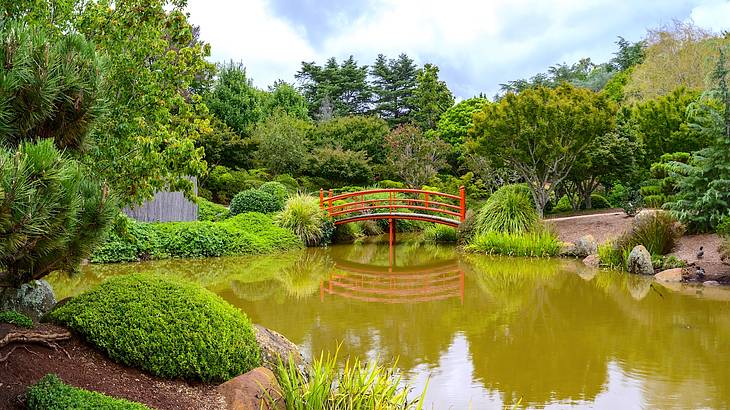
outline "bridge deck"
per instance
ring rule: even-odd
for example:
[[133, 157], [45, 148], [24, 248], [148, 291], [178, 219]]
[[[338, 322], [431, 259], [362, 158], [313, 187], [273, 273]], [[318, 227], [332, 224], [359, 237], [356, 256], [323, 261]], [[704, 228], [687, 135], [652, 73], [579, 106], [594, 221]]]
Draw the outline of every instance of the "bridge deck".
[[443, 224], [455, 227], [457, 227], [461, 224], [459, 220], [434, 215], [414, 213], [398, 212], [385, 212], [381, 213], [367, 213], [355, 215], [335, 220], [334, 224], [337, 225], [353, 222], [377, 219], [403, 219], [418, 220]]

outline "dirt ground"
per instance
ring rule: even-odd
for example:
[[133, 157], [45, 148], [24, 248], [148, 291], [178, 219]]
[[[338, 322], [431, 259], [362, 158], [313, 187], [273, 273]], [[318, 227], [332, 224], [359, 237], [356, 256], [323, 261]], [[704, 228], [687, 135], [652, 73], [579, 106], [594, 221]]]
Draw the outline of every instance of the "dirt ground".
[[[545, 222], [554, 227], [562, 241], [573, 242], [587, 234], [592, 234], [599, 244], [607, 240], [616, 238], [631, 228], [633, 218], [620, 211], [612, 212], [590, 215], [584, 215], [549, 219]], [[688, 262], [702, 267], [708, 275], [730, 274], [730, 266], [726, 265], [721, 262], [718, 250], [721, 240], [717, 234], [701, 234], [699, 235], [686, 235], [680, 239], [677, 247], [672, 254]], [[701, 245], [704, 249], [704, 254], [701, 259], [697, 259], [697, 254]]]
[[[20, 344], [13, 352], [6, 361], [0, 363], [0, 409], [25, 409], [25, 395], [27, 388], [49, 373], [55, 373], [67, 384], [142, 403], [157, 409], [178, 409], [203, 410], [224, 408], [224, 401], [212, 385], [156, 378], [140, 371], [113, 362], [74, 335], [70, 340], [58, 342], [60, 349], [56, 350], [44, 346], [32, 344]], [[0, 324], [0, 339], [17, 327], [7, 324]], [[0, 349], [0, 357], [8, 353], [16, 344], [12, 344]], [[37, 325], [37, 329], [64, 329], [46, 324]]]

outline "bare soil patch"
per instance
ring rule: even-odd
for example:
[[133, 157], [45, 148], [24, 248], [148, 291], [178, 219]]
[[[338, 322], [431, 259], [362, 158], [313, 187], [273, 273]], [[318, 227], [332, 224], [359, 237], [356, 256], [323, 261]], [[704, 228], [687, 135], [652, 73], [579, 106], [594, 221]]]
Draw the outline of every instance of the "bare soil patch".
[[[215, 385], [163, 379], [155, 377], [136, 369], [117, 364], [73, 334], [71, 339], [58, 342], [59, 350], [36, 344], [22, 344], [20, 348], [15, 349], [5, 362], [0, 362], [0, 409], [25, 409], [25, 394], [28, 388], [49, 373], [55, 373], [67, 384], [142, 403], [157, 409], [177, 409], [204, 410], [221, 409], [225, 407], [224, 399], [217, 393]], [[0, 323], [0, 340], [10, 331], [20, 329], [12, 325]], [[36, 326], [35, 330], [65, 330], [65, 328], [48, 324], [41, 324]], [[0, 348], [0, 356], [7, 354], [17, 343]]]

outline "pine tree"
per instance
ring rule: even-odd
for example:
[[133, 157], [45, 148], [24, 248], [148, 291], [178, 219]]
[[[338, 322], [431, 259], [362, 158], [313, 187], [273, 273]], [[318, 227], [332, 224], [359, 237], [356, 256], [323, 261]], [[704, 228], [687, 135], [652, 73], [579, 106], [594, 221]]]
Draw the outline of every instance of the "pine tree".
[[680, 174], [677, 185], [680, 191], [678, 200], [668, 203], [667, 207], [676, 213], [681, 220], [688, 224], [690, 229], [696, 231], [708, 231], [714, 229], [723, 217], [730, 215], [730, 91], [728, 87], [728, 72], [725, 53], [722, 49], [712, 77], [717, 84], [716, 88], [703, 94], [698, 102], [690, 106], [691, 125], [694, 130], [712, 142], [708, 147], [693, 153], [693, 157], [689, 164], [674, 163]]
[[444, 81], [439, 80], [438, 74], [440, 69], [436, 66], [431, 64], [425, 64], [423, 68], [417, 73], [417, 85], [412, 102], [415, 107], [412, 120], [424, 130], [430, 130], [435, 128], [442, 114], [454, 105], [454, 97]]
[[411, 121], [411, 114], [414, 109], [413, 98], [416, 87], [417, 68], [412, 59], [405, 54], [400, 54], [397, 59], [387, 59], [384, 55], [380, 54], [371, 68], [371, 72], [375, 102], [374, 111], [392, 126], [409, 122]]
[[17, 286], [25, 282], [42, 277], [54, 271], [72, 271], [89, 255], [116, 213], [116, 206], [103, 185], [90, 178], [88, 170], [75, 159], [86, 145], [86, 137], [99, 113], [97, 96], [99, 68], [93, 46], [78, 35], [72, 34], [50, 39], [36, 27], [6, 21], [0, 31], [0, 61], [5, 62], [0, 72], [0, 172], [0, 287]]

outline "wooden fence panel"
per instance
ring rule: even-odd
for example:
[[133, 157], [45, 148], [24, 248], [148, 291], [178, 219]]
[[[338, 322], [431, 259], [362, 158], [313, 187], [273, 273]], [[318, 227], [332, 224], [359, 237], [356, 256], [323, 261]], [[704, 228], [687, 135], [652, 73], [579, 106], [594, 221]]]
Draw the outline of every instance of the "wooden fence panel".
[[[125, 208], [123, 212], [133, 219], [142, 222], [163, 222], [194, 221], [198, 219], [198, 205], [194, 202], [188, 199], [179, 191], [174, 192], [164, 191], [156, 193], [153, 199], [149, 200], [138, 206]], [[191, 178], [194, 185], [194, 191], [197, 196], [197, 178]]]

